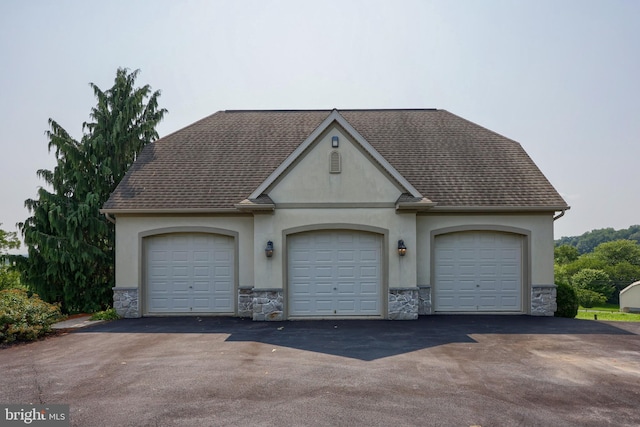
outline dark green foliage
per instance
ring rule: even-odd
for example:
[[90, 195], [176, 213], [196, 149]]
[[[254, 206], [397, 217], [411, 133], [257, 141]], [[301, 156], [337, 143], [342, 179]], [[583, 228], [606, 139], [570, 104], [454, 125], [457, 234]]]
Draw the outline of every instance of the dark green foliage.
[[579, 251], [575, 247], [565, 244], [564, 245], [556, 246], [554, 250], [554, 258], [556, 263], [561, 265], [570, 263], [578, 259], [580, 255]]
[[[615, 288], [610, 284], [611, 282], [609, 275], [602, 270], [592, 269], [588, 268], [580, 271], [571, 277], [571, 283], [577, 291], [582, 290], [590, 291], [602, 295], [605, 299], [600, 303], [604, 303], [607, 299], [611, 297], [615, 290]], [[580, 292], [578, 292], [579, 301], [582, 306], [588, 307], [590, 306], [583, 303]], [[589, 295], [590, 300], [595, 299]]]
[[[4, 261], [4, 256], [6, 251], [12, 249], [18, 249], [20, 246], [20, 242], [17, 236], [17, 233], [13, 232], [8, 232], [0, 228], [0, 257], [3, 257], [0, 261]], [[2, 224], [0, 222], [0, 227]]]
[[36, 295], [29, 296], [26, 291], [14, 289], [0, 291], [0, 343], [9, 343], [15, 341], [28, 341], [36, 339], [51, 331], [51, 325], [62, 318], [61, 312], [58, 306], [44, 302]]
[[[574, 285], [573, 279], [576, 275], [585, 270], [598, 270], [606, 273], [606, 279], [601, 278], [603, 289], [590, 288], [590, 290], [606, 295], [608, 303], [618, 304], [619, 300], [619, 292], [630, 284], [640, 279], [640, 245], [630, 240], [615, 240], [598, 245], [593, 252], [581, 255], [573, 261], [563, 263], [567, 258], [559, 257], [558, 253], [562, 254], [571, 250], [561, 249], [567, 246], [557, 247], [555, 269], [556, 283], [561, 282]], [[593, 301], [592, 295], [586, 295], [589, 299]]]
[[606, 242], [599, 245], [593, 250], [593, 256], [607, 264], [614, 265], [622, 262], [626, 262], [632, 265], [640, 266], [640, 246], [637, 242], [629, 240], [615, 240], [617, 241]]
[[2, 265], [0, 268], [0, 290], [13, 289], [21, 288], [20, 273], [14, 267]]
[[604, 304], [608, 300], [603, 294], [587, 289], [582, 288], [574, 287], [578, 299], [578, 303], [582, 306], [586, 308], [590, 308], [595, 306]]
[[155, 128], [167, 110], [157, 108], [159, 92], [152, 92], [149, 84], [137, 89], [134, 84], [139, 71], [130, 72], [126, 69], [118, 69], [113, 87], [104, 92], [91, 82], [97, 102], [90, 115], [92, 122], [82, 124], [84, 132], [81, 141], [75, 141], [55, 120], [49, 119], [49, 149], [55, 152], [57, 164], [54, 170], [38, 170], [38, 174], [53, 191], [41, 188], [36, 199], [25, 200], [25, 204], [32, 216], [20, 225], [29, 256], [19, 262], [25, 283], [47, 301], [61, 302], [64, 312], [93, 312], [107, 307], [111, 300], [111, 290], [114, 280], [114, 226], [99, 211], [144, 146], [158, 137]]
[[616, 240], [631, 240], [640, 244], [640, 225], [631, 225], [628, 229], [616, 230], [612, 228], [599, 229], [586, 232], [579, 236], [565, 237], [556, 240], [556, 246], [569, 245], [577, 248], [581, 255], [592, 252], [597, 246], [603, 243]]
[[578, 309], [578, 299], [575, 290], [569, 285], [565, 283], [557, 283], [557, 310], [554, 316], [559, 317], [573, 318], [577, 315]]
[[11, 264], [11, 256], [7, 256], [5, 252], [11, 249], [18, 249], [20, 246], [20, 242], [15, 232], [8, 232], [0, 228], [0, 290], [17, 288], [21, 287], [20, 276], [20, 272]]

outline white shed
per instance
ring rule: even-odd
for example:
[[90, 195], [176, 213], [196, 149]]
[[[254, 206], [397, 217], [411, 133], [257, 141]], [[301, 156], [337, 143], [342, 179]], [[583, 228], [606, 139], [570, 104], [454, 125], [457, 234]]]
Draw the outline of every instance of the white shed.
[[640, 281], [637, 281], [628, 286], [620, 292], [620, 307], [621, 311], [626, 312], [640, 312]]

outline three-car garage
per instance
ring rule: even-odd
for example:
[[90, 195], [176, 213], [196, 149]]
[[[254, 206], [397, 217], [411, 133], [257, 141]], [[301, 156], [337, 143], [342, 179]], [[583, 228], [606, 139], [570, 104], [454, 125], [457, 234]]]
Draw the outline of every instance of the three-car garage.
[[[345, 229], [298, 232], [287, 236], [285, 283], [283, 287], [285, 317], [292, 319], [315, 318], [386, 318], [387, 286], [383, 277], [385, 270], [384, 235], [373, 232]], [[237, 238], [223, 234], [186, 232], [154, 235], [144, 238], [143, 267], [144, 299], [142, 312], [146, 315], [173, 315], [196, 314], [237, 315]], [[433, 313], [527, 313], [524, 272], [525, 239], [523, 235], [496, 231], [464, 231], [437, 235], [433, 239], [431, 300]]]

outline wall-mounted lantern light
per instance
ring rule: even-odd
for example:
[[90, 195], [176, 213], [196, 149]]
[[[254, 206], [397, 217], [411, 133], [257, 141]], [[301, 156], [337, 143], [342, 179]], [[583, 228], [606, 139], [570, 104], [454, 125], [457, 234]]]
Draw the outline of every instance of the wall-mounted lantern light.
[[273, 243], [272, 241], [268, 241], [266, 246], [265, 249], [265, 254], [267, 258], [271, 258], [273, 256], [274, 248]]
[[334, 148], [338, 148], [339, 146], [339, 137], [337, 136], [333, 136], [332, 139], [332, 147]]
[[402, 239], [398, 241], [398, 252], [400, 256], [405, 256], [407, 249], [405, 244], [403, 240]]

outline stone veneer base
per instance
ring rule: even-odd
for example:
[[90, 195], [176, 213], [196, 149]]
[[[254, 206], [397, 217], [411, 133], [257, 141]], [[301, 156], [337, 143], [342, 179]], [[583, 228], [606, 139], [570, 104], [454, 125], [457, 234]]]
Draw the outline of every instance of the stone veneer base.
[[114, 302], [113, 306], [119, 316], [125, 318], [137, 318], [141, 317], [139, 306], [139, 301], [138, 288], [134, 287], [127, 288], [123, 287], [112, 287], [114, 293], [113, 298]]
[[252, 302], [253, 306], [252, 319], [255, 321], [280, 321], [284, 320], [283, 305], [283, 289], [255, 289], [254, 287]]
[[557, 289], [556, 285], [532, 285], [531, 292], [531, 316], [554, 316], [554, 314], [557, 309]]
[[415, 288], [390, 288], [388, 294], [388, 320], [414, 320], [418, 318], [419, 310], [419, 291], [417, 287]]
[[[255, 321], [284, 321], [284, 298], [282, 289], [260, 289], [243, 287], [238, 289], [238, 317], [250, 318]], [[419, 315], [429, 315], [433, 314], [431, 298], [431, 285], [422, 285], [415, 288], [390, 288], [388, 294], [388, 320], [412, 320], [417, 319]], [[556, 285], [533, 285], [531, 289], [531, 316], [553, 316], [557, 309], [556, 296]], [[113, 306], [120, 317], [127, 318], [137, 318], [141, 317], [139, 306], [139, 292], [137, 287], [113, 287]]]

